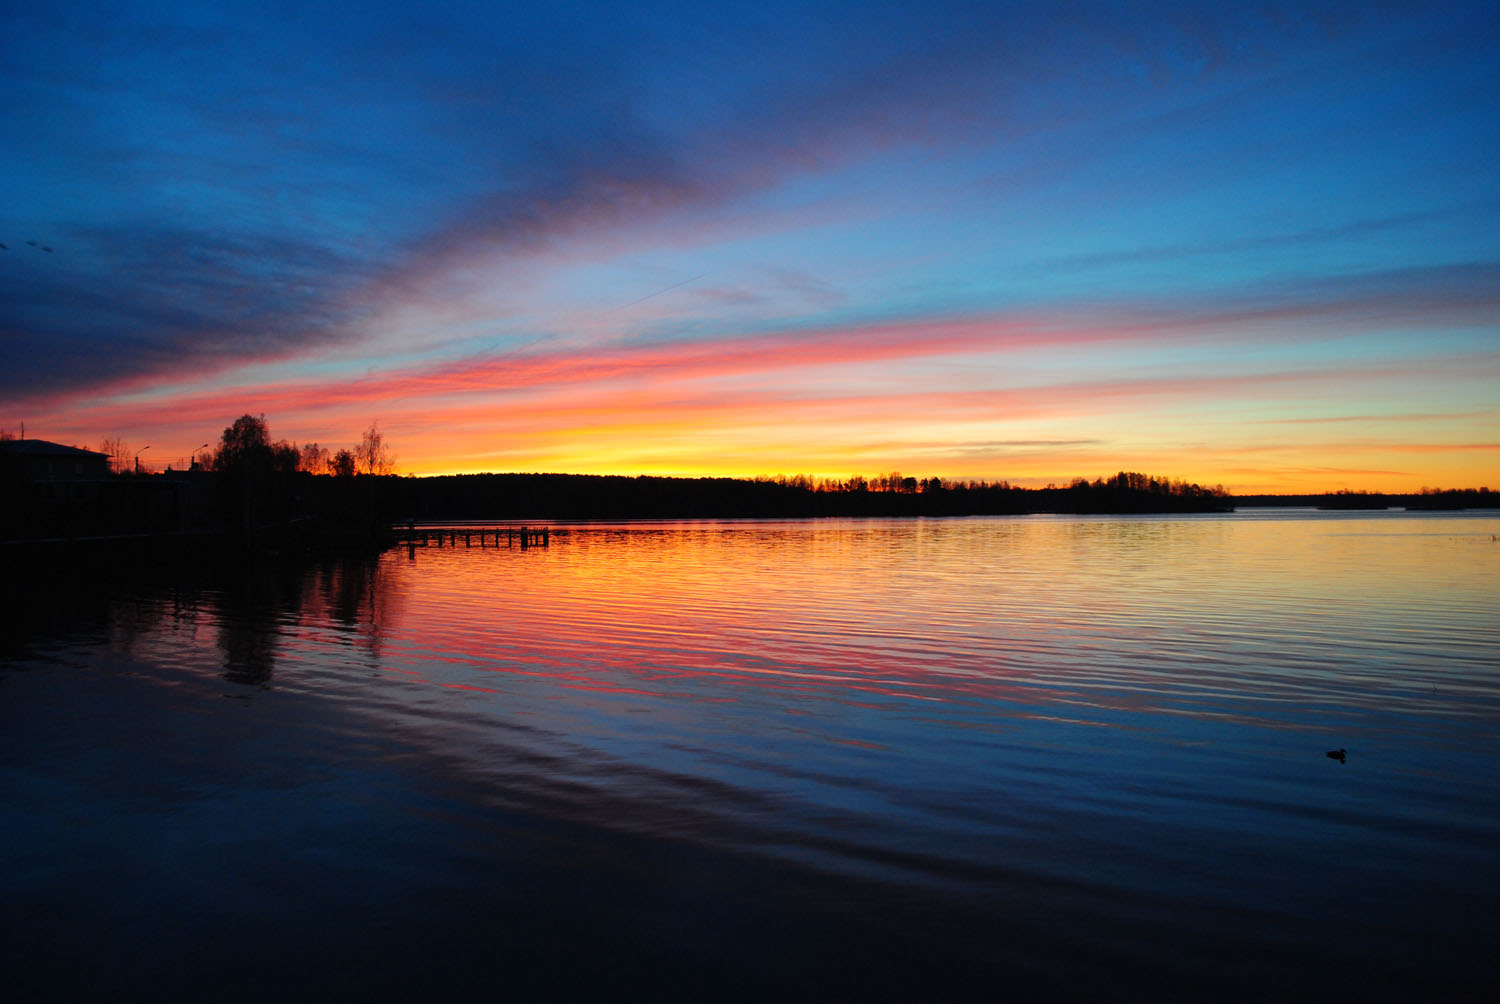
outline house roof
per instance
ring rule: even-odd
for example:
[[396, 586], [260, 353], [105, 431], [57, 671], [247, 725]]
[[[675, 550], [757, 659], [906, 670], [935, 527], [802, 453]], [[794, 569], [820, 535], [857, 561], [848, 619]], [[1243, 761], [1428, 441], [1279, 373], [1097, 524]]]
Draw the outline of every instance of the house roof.
[[67, 457], [80, 459], [87, 458], [100, 458], [107, 459], [107, 454], [37, 439], [25, 439], [21, 440], [0, 440], [0, 449], [8, 453], [21, 455]]

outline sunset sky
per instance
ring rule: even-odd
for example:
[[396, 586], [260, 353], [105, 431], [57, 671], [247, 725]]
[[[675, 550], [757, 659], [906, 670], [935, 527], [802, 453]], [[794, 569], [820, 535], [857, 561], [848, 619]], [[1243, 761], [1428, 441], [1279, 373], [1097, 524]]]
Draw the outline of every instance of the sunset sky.
[[934, 475], [1036, 484], [1135, 469], [1251, 492], [1500, 485], [1500, 4], [939, 3], [557, 4], [8, 3], [1, 18], [0, 429], [89, 448], [117, 435], [160, 465], [187, 455], [243, 413], [266, 414], [273, 436], [339, 448], [378, 421], [406, 474], [512, 471], [686, 474]]

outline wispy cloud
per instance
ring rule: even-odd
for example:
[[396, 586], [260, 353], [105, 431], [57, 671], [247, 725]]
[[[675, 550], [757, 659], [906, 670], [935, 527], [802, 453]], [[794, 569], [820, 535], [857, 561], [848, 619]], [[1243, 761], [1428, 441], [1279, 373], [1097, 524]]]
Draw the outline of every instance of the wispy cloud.
[[1442, 413], [1376, 413], [1357, 415], [1319, 416], [1257, 419], [1258, 424], [1278, 425], [1283, 424], [1298, 425], [1386, 423], [1391, 423], [1403, 425], [1416, 422], [1461, 421], [1480, 418], [1500, 418], [1500, 411], [1467, 411]]
[[1389, 235], [1397, 236], [1433, 223], [1442, 223], [1472, 219], [1475, 215], [1492, 216], [1500, 211], [1500, 201], [1477, 202], [1368, 218], [1274, 233], [1160, 246], [1139, 246], [1122, 250], [1094, 252], [1044, 258], [1027, 265], [1031, 271], [1047, 273], [1076, 270], [1087, 270], [1119, 264], [1182, 262], [1209, 257], [1242, 255], [1246, 252], [1263, 252], [1356, 242]]

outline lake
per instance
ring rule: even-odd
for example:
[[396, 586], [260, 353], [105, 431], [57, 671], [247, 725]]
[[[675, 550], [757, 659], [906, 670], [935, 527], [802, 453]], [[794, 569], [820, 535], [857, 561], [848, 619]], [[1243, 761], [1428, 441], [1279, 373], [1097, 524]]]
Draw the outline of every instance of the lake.
[[1500, 825], [1500, 513], [1249, 511], [1226, 515], [648, 523], [553, 527], [550, 547], [402, 546], [371, 559], [117, 561], [9, 574], [0, 655], [0, 813], [4, 972], [15, 999], [962, 999], [1485, 999], [1494, 982]]

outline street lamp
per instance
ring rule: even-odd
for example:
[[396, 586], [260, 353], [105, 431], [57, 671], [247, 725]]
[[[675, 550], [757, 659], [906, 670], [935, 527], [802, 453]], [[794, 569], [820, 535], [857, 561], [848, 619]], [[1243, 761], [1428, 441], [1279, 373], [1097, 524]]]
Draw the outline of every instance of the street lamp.
[[209, 444], [208, 443], [204, 443], [194, 449], [190, 457], [190, 471], [196, 460], [196, 455], [198, 451], [207, 448]]
[[139, 457], [141, 453], [150, 448], [151, 446], [147, 445], [136, 452], [134, 459], [134, 467], [136, 475], [140, 473], [140, 468]]

